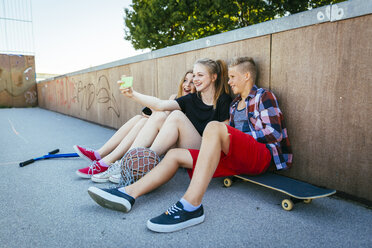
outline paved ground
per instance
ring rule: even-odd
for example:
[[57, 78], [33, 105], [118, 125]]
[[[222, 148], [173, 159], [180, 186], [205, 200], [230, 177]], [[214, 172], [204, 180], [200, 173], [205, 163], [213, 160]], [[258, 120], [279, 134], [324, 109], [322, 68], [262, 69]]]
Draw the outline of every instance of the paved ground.
[[222, 188], [222, 179], [213, 179], [203, 202], [207, 218], [203, 224], [170, 234], [159, 234], [148, 231], [145, 224], [148, 219], [161, 213], [180, 198], [188, 185], [189, 179], [184, 170], [179, 171], [174, 179], [159, 189], [137, 200], [133, 210], [127, 214], [104, 209], [92, 201], [87, 192], [88, 186], [97, 185], [90, 181], [78, 178], [75, 174], [75, 170], [87, 165], [87, 161], [76, 158], [60, 159], [39, 161], [22, 168], [18, 167], [19, 162], [45, 153], [58, 148], [64, 153], [73, 152], [72, 145], [77, 144], [98, 148], [116, 131], [101, 126], [38, 108], [0, 109], [0, 167], [1, 171], [0, 192], [0, 247], [168, 247], [372, 247], [372, 210], [356, 203], [333, 197], [315, 200], [310, 204], [298, 204], [292, 212], [284, 211], [279, 205], [284, 195], [249, 183], [237, 182], [230, 188]]

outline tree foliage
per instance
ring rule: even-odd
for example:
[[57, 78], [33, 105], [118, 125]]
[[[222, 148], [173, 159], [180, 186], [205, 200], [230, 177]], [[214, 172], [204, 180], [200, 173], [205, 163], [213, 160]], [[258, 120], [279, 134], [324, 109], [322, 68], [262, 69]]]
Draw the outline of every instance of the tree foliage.
[[124, 19], [126, 27], [125, 32], [125, 39], [130, 41], [135, 49], [158, 49], [216, 34], [266, 21], [289, 14], [295, 13], [318, 7], [332, 3], [344, 1], [342, 0], [199, 0], [132, 0], [131, 9], [126, 8]]

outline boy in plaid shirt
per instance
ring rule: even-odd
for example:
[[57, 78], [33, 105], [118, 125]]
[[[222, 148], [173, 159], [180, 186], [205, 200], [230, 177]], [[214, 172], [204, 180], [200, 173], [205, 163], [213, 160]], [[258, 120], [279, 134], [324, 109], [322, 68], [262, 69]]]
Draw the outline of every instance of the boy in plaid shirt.
[[240, 174], [258, 175], [265, 172], [273, 160], [278, 170], [290, 168], [292, 161], [292, 154], [282, 114], [279, 108], [276, 98], [273, 93], [265, 89], [259, 88], [255, 85], [257, 71], [255, 63], [251, 58], [241, 57], [233, 60], [229, 66], [229, 84], [233, 92], [237, 97], [232, 103], [230, 109], [230, 126], [222, 122], [213, 121], [208, 124], [203, 133], [201, 146], [200, 150], [186, 149], [171, 149], [158, 165], [140, 180], [131, 185], [120, 188], [105, 190], [92, 187], [88, 190], [93, 199], [102, 206], [125, 212], [129, 212], [136, 198], [151, 191], [169, 181], [175, 174], [179, 167], [187, 168], [191, 177], [191, 182], [184, 196], [164, 213], [148, 221], [147, 226], [150, 230], [158, 232], [173, 232], [203, 222], [205, 217], [201, 202], [212, 177], [219, 177]]

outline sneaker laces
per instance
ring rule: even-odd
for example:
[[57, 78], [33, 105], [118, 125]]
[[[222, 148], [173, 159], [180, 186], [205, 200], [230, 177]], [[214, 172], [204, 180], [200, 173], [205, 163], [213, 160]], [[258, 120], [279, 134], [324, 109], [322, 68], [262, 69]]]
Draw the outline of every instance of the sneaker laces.
[[102, 172], [102, 175], [106, 176], [107, 174], [111, 173], [119, 168], [117, 167], [120, 167], [120, 161], [116, 161], [115, 163], [112, 163], [106, 171]]
[[101, 167], [98, 163], [98, 161], [94, 161], [89, 167], [88, 174], [90, 174], [90, 172], [93, 176], [94, 172], [95, 171], [99, 171], [97, 172], [101, 171]]
[[172, 207], [168, 208], [168, 211], [167, 209], [166, 214], [171, 215], [176, 213], [181, 210], [183, 210], [175, 205], [177, 204], [174, 204]]

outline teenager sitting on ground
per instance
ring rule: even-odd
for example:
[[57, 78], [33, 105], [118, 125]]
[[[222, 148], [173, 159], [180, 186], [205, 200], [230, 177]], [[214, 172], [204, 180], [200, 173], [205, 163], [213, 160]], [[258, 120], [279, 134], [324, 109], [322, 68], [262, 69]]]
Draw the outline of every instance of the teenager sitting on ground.
[[188, 168], [192, 177], [190, 184], [184, 196], [164, 213], [147, 221], [147, 228], [157, 232], [170, 232], [182, 229], [203, 222], [205, 217], [202, 204], [202, 199], [212, 177], [230, 176], [237, 174], [244, 174], [257, 175], [265, 172], [273, 160], [278, 170], [290, 168], [292, 161], [292, 154], [282, 113], [279, 108], [277, 100], [273, 93], [265, 89], [259, 88], [255, 85], [257, 71], [254, 61], [250, 58], [243, 57], [234, 59], [229, 66], [229, 84], [233, 92], [239, 96], [232, 103], [230, 109], [230, 126], [223, 123], [214, 121], [209, 123], [203, 133], [203, 138], [200, 151], [189, 149], [173, 149], [169, 151], [161, 162], [147, 174], [132, 185], [110, 189], [100, 189], [92, 186], [88, 190], [90, 196], [99, 204], [104, 207], [126, 212], [131, 210], [136, 198], [157, 188], [170, 180], [175, 174], [179, 167]]
[[[82, 178], [90, 178], [95, 182], [107, 182], [112, 175], [120, 174], [120, 165], [118, 160], [122, 157], [142, 130], [145, 136], [151, 136], [151, 133], [157, 133], [164, 122], [169, 112], [151, 111], [151, 109], [147, 108], [150, 113], [139, 115], [137, 115], [125, 123], [102, 147], [97, 150], [93, 150], [76, 145], [73, 147], [80, 157], [84, 158], [89, 161], [91, 165], [75, 172]], [[195, 87], [193, 84], [193, 75], [192, 70], [188, 70], [182, 78], [179, 84], [178, 93], [173, 95], [169, 99], [173, 100], [182, 96], [195, 92]]]
[[120, 89], [125, 96], [129, 97], [142, 105], [158, 111], [172, 111], [167, 118], [155, 138], [139, 134], [130, 148], [147, 147], [154, 151], [159, 156], [166, 153], [172, 147], [199, 149], [201, 142], [201, 136], [207, 124], [212, 120], [228, 122], [229, 116], [229, 105], [232, 100], [229, 91], [227, 69], [225, 62], [221, 60], [200, 59], [195, 62], [193, 69], [193, 82], [197, 92], [186, 96], [178, 98], [175, 100], [161, 100], [155, 97], [144, 95], [138, 92], [134, 91], [132, 87]]
[[[135, 139], [128, 150], [133, 148], [144, 147], [149, 148], [160, 156], [173, 147], [192, 149], [199, 149], [201, 144], [201, 136], [208, 122], [215, 120], [228, 122], [229, 114], [229, 105], [232, 100], [229, 94], [229, 87], [227, 83], [227, 67], [224, 61], [221, 60], [201, 59], [196, 61], [193, 67], [193, 82], [197, 92], [172, 100], [161, 100], [155, 97], [141, 94], [141, 93], [134, 91], [132, 87], [120, 89], [123, 94], [139, 103], [156, 111], [172, 111], [161, 126], [160, 130], [156, 127], [148, 127], [148, 121], [144, 126]], [[108, 168], [94, 163], [94, 169], [102, 172]]]
[[[195, 62], [193, 69], [193, 82], [197, 92], [172, 100], [161, 100], [155, 97], [144, 95], [133, 90], [132, 87], [121, 90], [123, 94], [143, 105], [158, 111], [173, 111], [167, 118], [160, 128], [154, 128], [147, 122], [137, 136], [128, 150], [135, 148], [149, 148], [158, 155], [162, 155], [171, 148], [177, 147], [186, 148], [199, 149], [201, 142], [201, 135], [208, 122], [215, 120], [228, 122], [229, 114], [229, 105], [232, 100], [229, 94], [229, 87], [227, 83], [227, 67], [224, 61], [220, 60], [215, 61], [210, 59], [200, 59]], [[121, 180], [120, 173], [109, 177], [110, 182], [119, 183]], [[100, 174], [91, 177], [94, 181]]]

